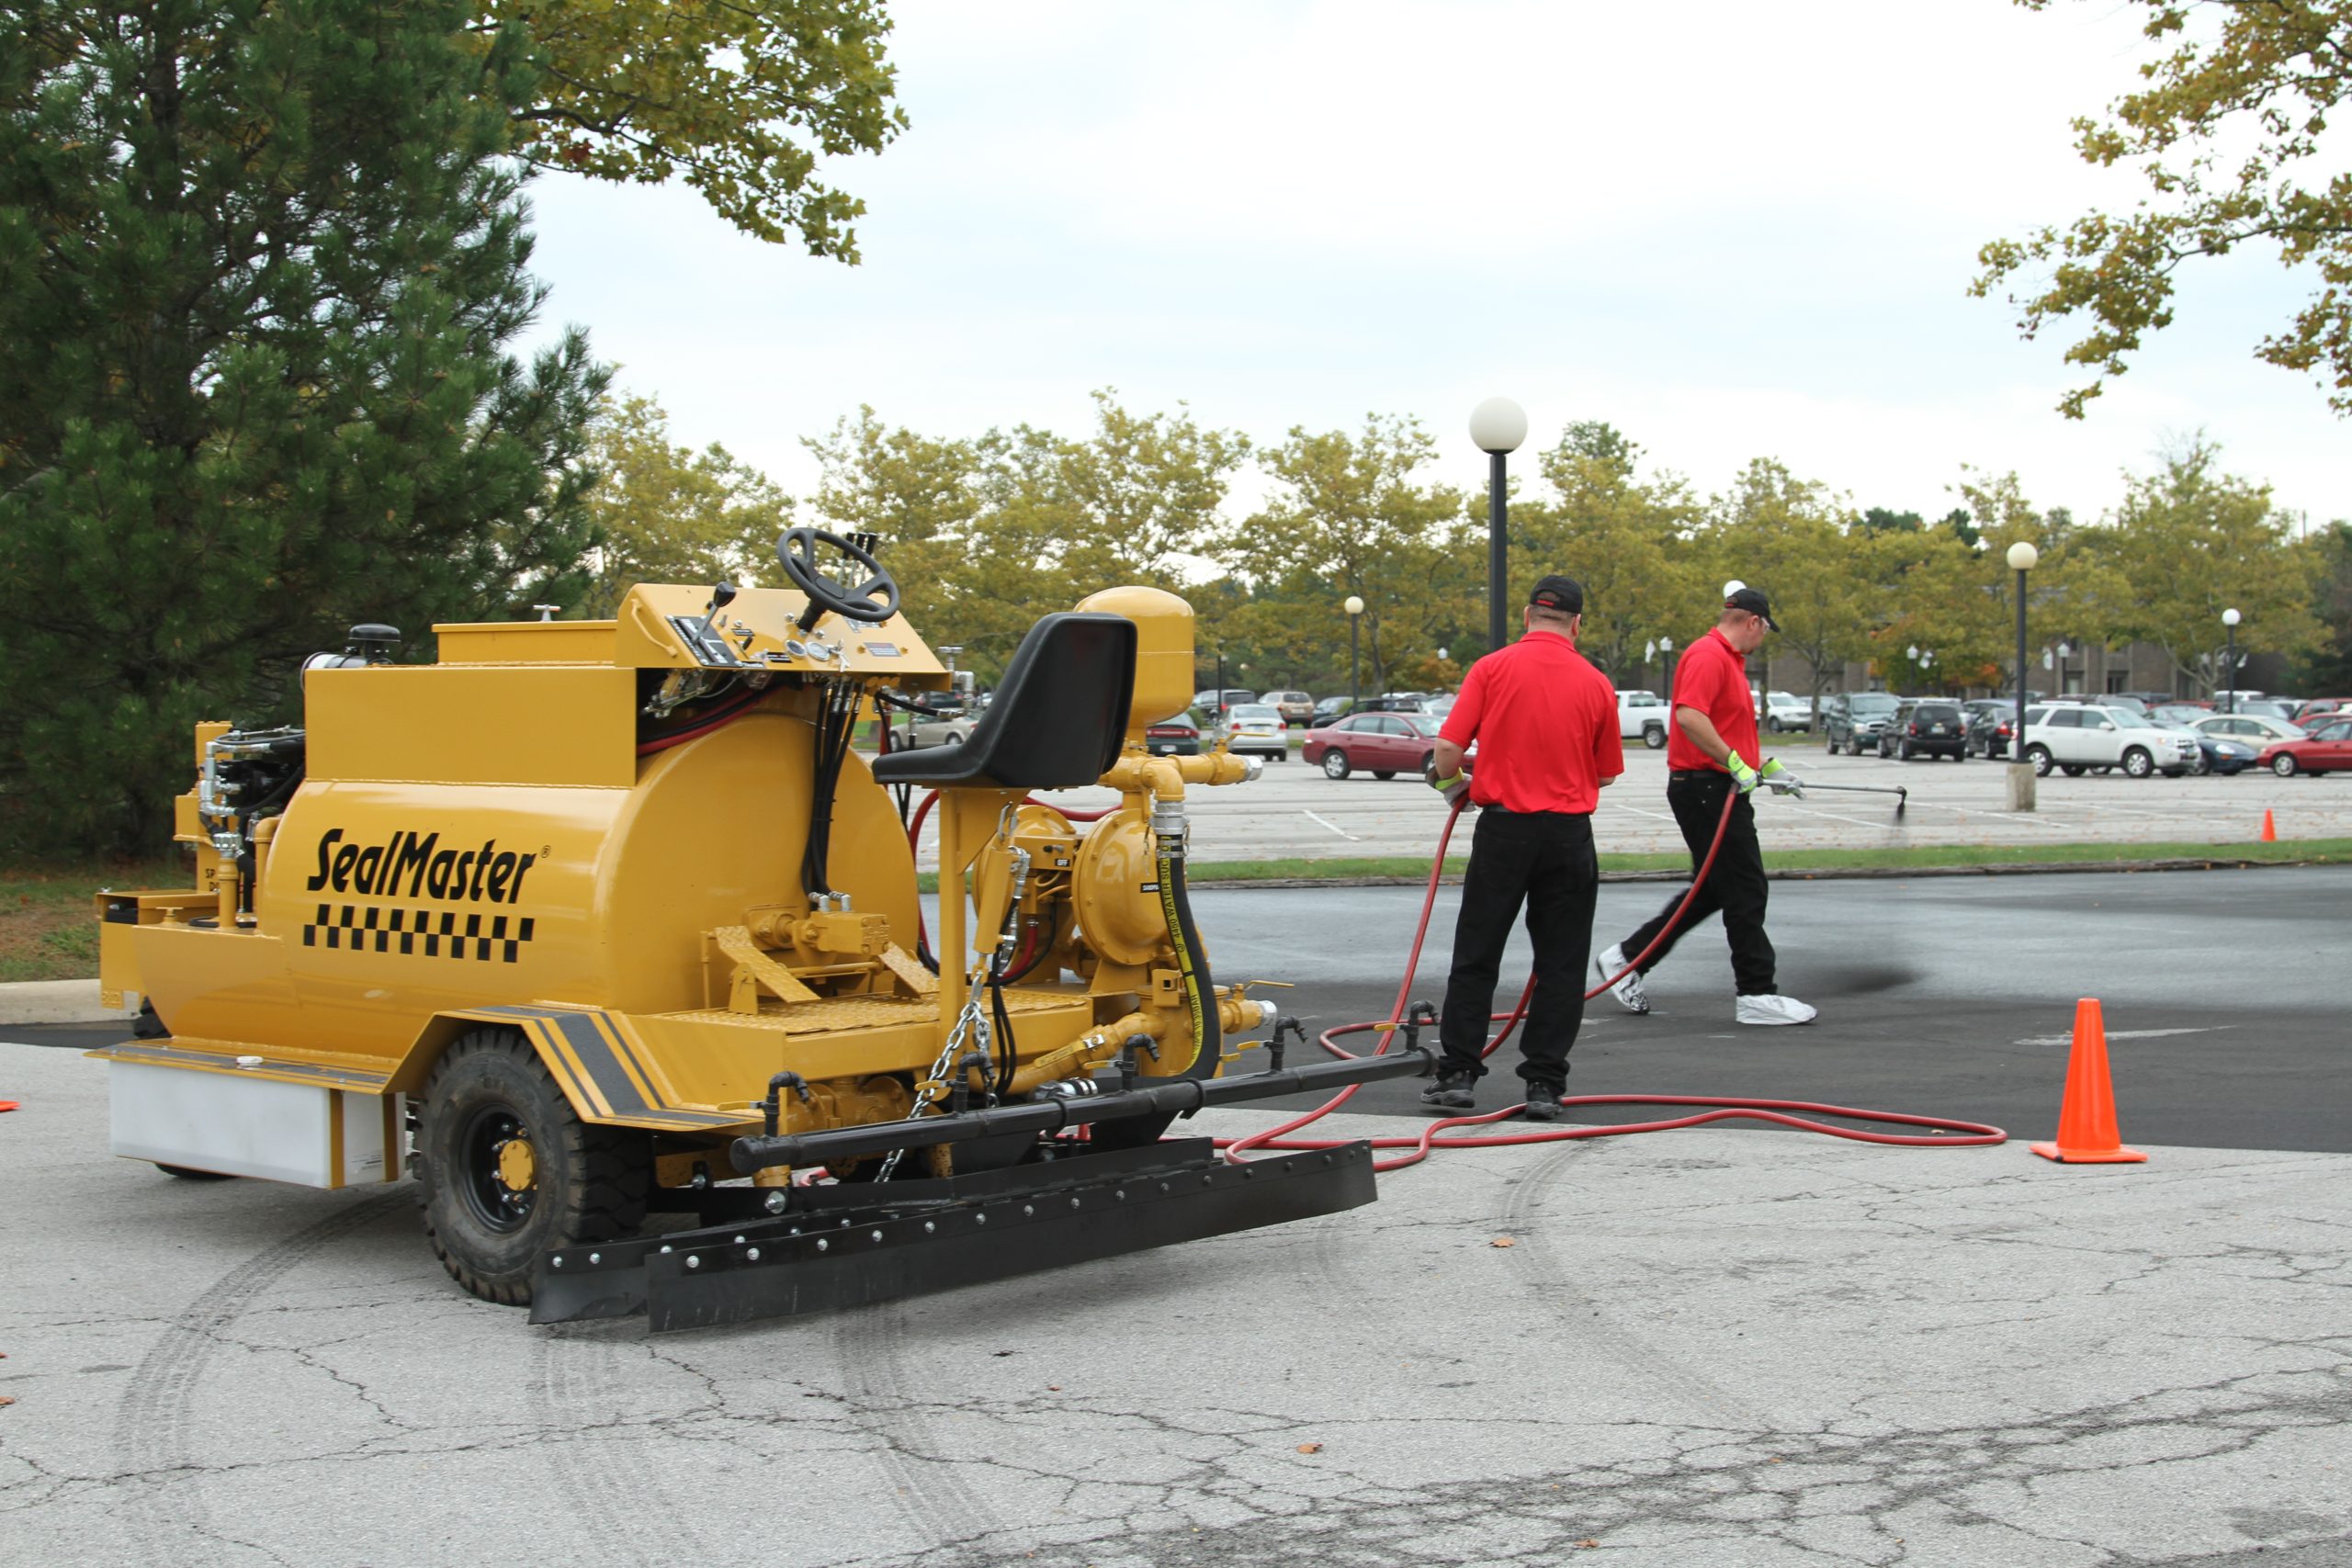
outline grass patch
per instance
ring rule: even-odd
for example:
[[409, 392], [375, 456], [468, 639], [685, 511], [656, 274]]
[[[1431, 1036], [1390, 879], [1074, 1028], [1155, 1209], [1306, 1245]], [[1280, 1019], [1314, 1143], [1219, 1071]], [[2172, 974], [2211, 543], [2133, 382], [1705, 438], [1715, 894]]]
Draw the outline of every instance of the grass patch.
[[194, 886], [193, 876], [187, 861], [176, 858], [154, 862], [74, 865], [0, 872], [0, 982], [86, 978], [97, 973], [98, 930], [90, 896], [101, 887], [137, 888]]

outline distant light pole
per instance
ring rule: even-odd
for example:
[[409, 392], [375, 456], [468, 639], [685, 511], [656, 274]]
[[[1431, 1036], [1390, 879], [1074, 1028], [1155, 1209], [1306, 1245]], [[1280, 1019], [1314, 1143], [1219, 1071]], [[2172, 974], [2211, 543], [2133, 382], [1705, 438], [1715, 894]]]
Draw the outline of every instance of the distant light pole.
[[1506, 457], [1524, 441], [1528, 427], [1526, 415], [1518, 404], [1507, 398], [1494, 397], [1478, 403], [1470, 415], [1469, 432], [1476, 446], [1490, 456], [1489, 532], [1489, 651], [1498, 650], [1505, 645], [1508, 593], [1506, 522]]
[[2016, 575], [2017, 634], [2015, 745], [2008, 771], [2007, 802], [2011, 810], [2034, 809], [2034, 773], [2025, 755], [2028, 662], [2027, 621], [2027, 575], [2038, 563], [2038, 550], [2030, 541], [2020, 540], [2007, 547], [2006, 560]]
[[1350, 620], [1351, 642], [1351, 671], [1350, 711], [1354, 712], [1360, 703], [1359, 685], [1359, 634], [1360, 617], [1365, 606], [1364, 602], [1360, 596], [1351, 595], [1343, 602], [1343, 608]]
[[1668, 697], [1671, 698], [1673, 684], [1673, 661], [1674, 643], [1670, 636], [1661, 635], [1657, 639], [1657, 645], [1663, 659], [1664, 677]]
[[2236, 663], [2234, 652], [2234, 632], [2242, 618], [2239, 611], [2233, 607], [2224, 610], [2222, 619], [2226, 628], [2228, 640], [2225, 668], [2228, 682], [2224, 713], [2234, 714], [2234, 705]]
[[2055, 649], [2056, 661], [2052, 696], [2065, 694], [2066, 682], [2065, 661], [2075, 649], [2063, 637], [2058, 642]]

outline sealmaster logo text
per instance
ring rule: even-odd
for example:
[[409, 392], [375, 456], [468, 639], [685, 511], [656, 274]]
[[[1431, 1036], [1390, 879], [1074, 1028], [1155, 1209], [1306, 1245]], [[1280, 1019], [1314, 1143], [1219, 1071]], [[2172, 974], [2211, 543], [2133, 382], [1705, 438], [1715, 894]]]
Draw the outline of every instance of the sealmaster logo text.
[[441, 848], [439, 833], [396, 832], [388, 843], [363, 847], [344, 841], [343, 829], [330, 829], [320, 841], [316, 872], [306, 880], [306, 888], [371, 896], [438, 898], [514, 904], [521, 899], [524, 880], [537, 856], [499, 850], [493, 839], [470, 849]]

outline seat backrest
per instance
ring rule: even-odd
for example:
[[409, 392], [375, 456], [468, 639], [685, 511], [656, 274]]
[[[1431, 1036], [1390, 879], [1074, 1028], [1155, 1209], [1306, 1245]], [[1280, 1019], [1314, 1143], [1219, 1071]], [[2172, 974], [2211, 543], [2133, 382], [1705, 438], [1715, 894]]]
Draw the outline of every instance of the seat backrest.
[[1064, 788], [1092, 784], [1117, 761], [1122, 749], [1136, 676], [1137, 634], [1135, 622], [1117, 615], [1062, 612], [1042, 617], [1025, 636], [973, 730], [960, 744], [894, 753], [875, 760], [873, 773], [877, 782], [938, 787], [969, 786], [1016, 789]]

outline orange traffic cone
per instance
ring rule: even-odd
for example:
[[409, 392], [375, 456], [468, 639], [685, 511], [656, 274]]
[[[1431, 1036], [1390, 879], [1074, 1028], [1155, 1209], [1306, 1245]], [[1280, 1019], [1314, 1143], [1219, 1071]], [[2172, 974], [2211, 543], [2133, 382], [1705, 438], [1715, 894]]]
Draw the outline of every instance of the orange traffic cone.
[[2275, 824], [2271, 809], [2266, 807], [2259, 836], [2259, 842], [2276, 842], [2277, 839]]
[[2064, 1163], [2131, 1163], [2146, 1161], [2146, 1154], [2120, 1145], [2099, 1000], [2083, 998], [2078, 1004], [2058, 1134], [2056, 1142], [2031, 1144], [2032, 1153]]

